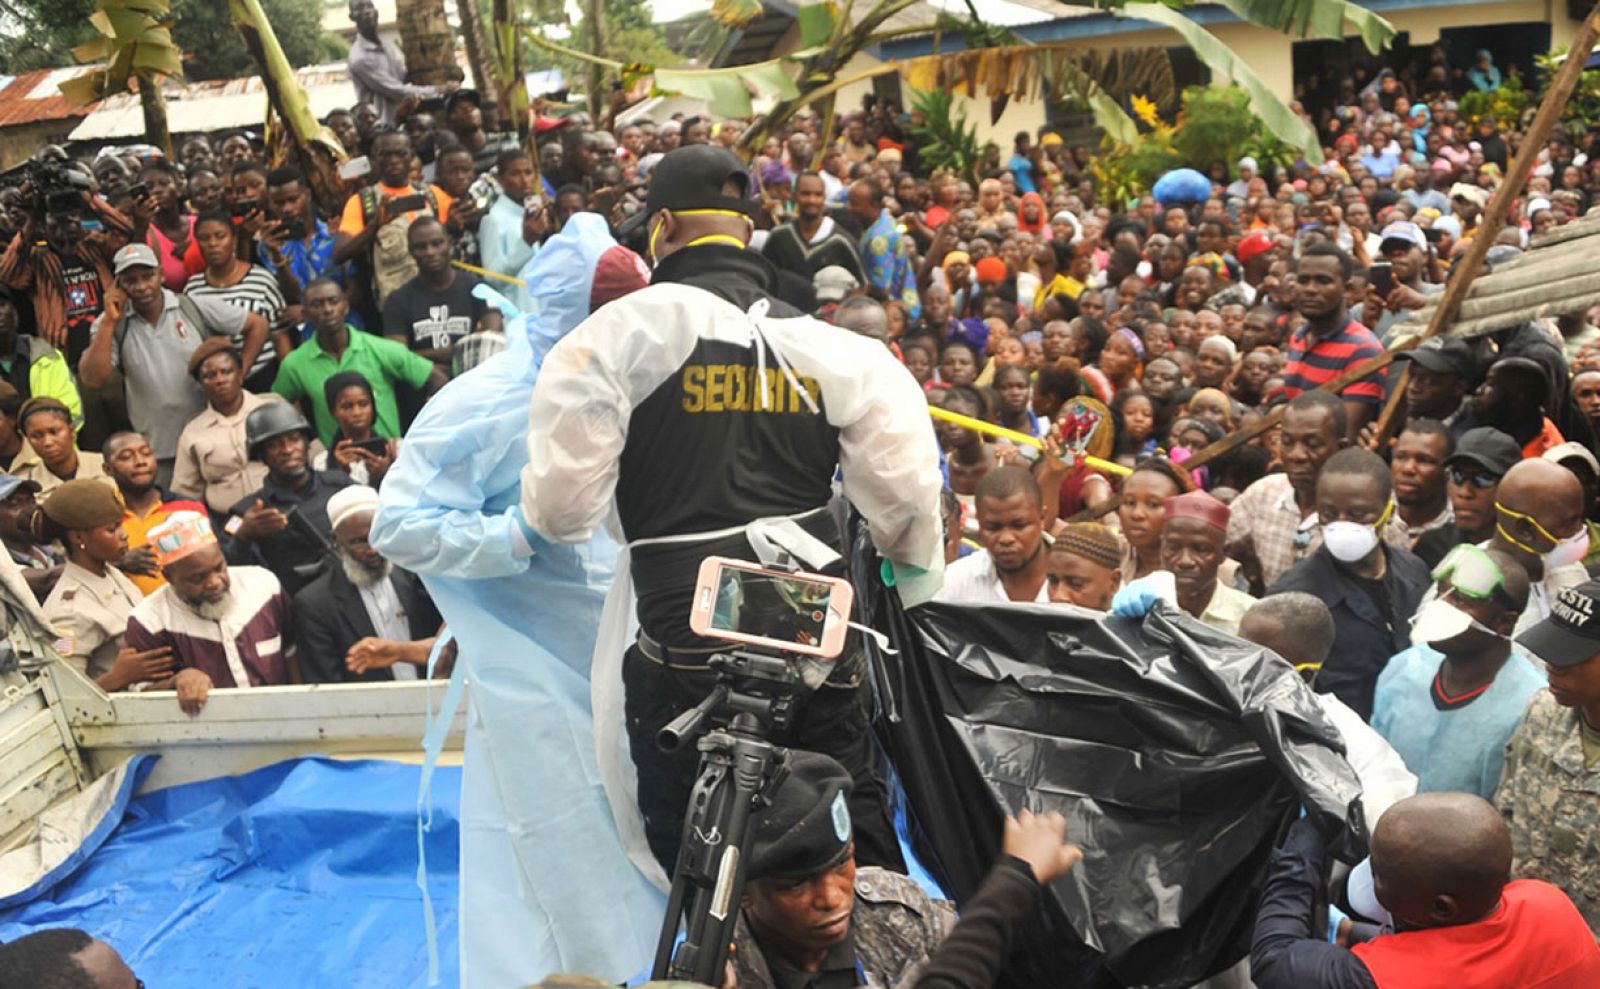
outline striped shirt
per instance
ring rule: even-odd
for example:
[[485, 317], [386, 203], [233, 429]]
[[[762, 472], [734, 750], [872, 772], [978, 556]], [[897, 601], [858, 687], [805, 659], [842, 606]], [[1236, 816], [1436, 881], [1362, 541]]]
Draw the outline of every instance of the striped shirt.
[[[209, 298], [224, 302], [263, 316], [272, 332], [290, 329], [285, 314], [287, 304], [274, 276], [262, 265], [252, 264], [243, 278], [231, 286], [214, 286], [208, 283], [204, 272], [191, 276], [185, 285], [184, 293], [192, 298]], [[277, 355], [269, 340], [246, 373], [246, 378], [271, 366]], [[243, 331], [232, 339], [236, 347], [243, 349]]]
[[179, 598], [170, 584], [136, 604], [127, 621], [126, 646], [140, 651], [170, 646], [178, 670], [196, 668], [207, 674], [215, 687], [245, 687], [288, 684], [288, 657], [293, 654], [293, 635], [290, 619], [290, 601], [275, 576], [264, 568], [234, 565], [228, 569], [232, 607], [221, 620], [205, 620]]
[[[1350, 366], [1380, 355], [1384, 349], [1373, 333], [1362, 324], [1351, 320], [1340, 332], [1311, 344], [1307, 326], [1292, 334], [1287, 347], [1287, 358], [1283, 373], [1284, 387], [1288, 396], [1292, 398], [1306, 391], [1314, 390], [1341, 374]], [[1382, 401], [1387, 367], [1348, 385], [1338, 393], [1345, 400], [1377, 405]]]

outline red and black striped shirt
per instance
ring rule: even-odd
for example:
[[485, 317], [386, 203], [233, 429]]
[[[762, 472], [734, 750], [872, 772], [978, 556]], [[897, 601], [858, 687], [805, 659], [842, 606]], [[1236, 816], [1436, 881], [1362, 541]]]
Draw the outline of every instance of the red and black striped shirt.
[[[1287, 358], [1283, 373], [1285, 392], [1292, 398], [1306, 391], [1313, 390], [1336, 377], [1352, 365], [1380, 355], [1385, 350], [1372, 332], [1359, 322], [1351, 321], [1338, 333], [1314, 342], [1310, 340], [1307, 327], [1303, 327], [1292, 335], [1287, 345]], [[1342, 399], [1377, 405], [1383, 400], [1386, 367], [1371, 375], [1348, 385], [1338, 393]]]

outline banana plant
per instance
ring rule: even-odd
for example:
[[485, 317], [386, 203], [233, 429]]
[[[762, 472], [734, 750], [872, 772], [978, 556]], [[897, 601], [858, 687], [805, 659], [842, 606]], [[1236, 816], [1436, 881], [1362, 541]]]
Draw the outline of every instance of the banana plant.
[[280, 143], [306, 176], [317, 204], [324, 215], [336, 216], [344, 204], [346, 192], [336, 170], [346, 154], [335, 136], [316, 119], [309, 106], [308, 98], [286, 56], [258, 0], [227, 0], [232, 20], [253, 60], [267, 92], [270, 108], [283, 128], [284, 140]]
[[171, 157], [171, 142], [161, 85], [166, 78], [182, 76], [182, 54], [170, 36], [170, 0], [97, 0], [97, 8], [88, 20], [99, 36], [72, 50], [79, 62], [102, 62], [99, 67], [59, 84], [63, 97], [85, 106], [120, 92], [138, 91], [147, 139]]

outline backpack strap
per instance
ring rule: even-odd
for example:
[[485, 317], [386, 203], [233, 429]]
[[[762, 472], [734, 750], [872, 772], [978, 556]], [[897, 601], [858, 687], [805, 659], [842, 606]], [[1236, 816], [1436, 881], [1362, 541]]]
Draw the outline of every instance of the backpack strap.
[[372, 223], [377, 217], [379, 204], [375, 187], [369, 185], [362, 187], [358, 193], [362, 212], [364, 226]]
[[209, 329], [209, 324], [201, 312], [196, 302], [185, 294], [180, 293], [177, 295], [180, 312], [183, 318], [199, 330]]

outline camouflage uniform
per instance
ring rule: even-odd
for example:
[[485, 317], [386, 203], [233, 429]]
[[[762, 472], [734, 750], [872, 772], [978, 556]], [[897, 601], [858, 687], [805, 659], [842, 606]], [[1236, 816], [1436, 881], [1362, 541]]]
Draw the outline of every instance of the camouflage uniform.
[[1586, 770], [1578, 711], [1560, 706], [1548, 691], [1541, 691], [1533, 698], [1523, 722], [1508, 742], [1505, 765], [1495, 802], [1508, 823], [1513, 844], [1513, 877], [1542, 879], [1559, 887], [1573, 900], [1594, 933], [1600, 936], [1600, 767]]
[[[912, 984], [922, 964], [955, 924], [955, 913], [951, 903], [930, 898], [913, 879], [873, 866], [858, 869], [855, 882], [855, 902], [851, 930], [856, 959], [867, 986], [878, 989]], [[778, 989], [778, 983], [742, 915], [736, 927], [734, 960], [740, 989]]]

